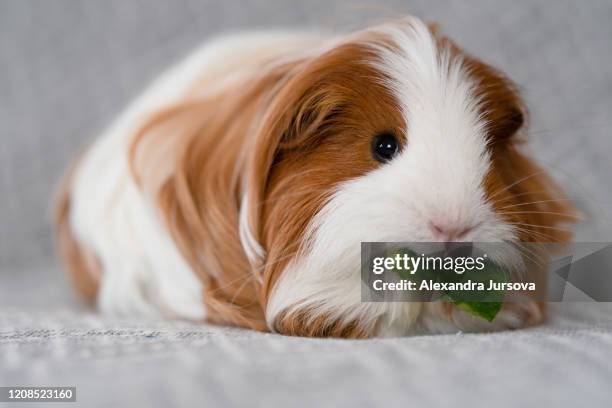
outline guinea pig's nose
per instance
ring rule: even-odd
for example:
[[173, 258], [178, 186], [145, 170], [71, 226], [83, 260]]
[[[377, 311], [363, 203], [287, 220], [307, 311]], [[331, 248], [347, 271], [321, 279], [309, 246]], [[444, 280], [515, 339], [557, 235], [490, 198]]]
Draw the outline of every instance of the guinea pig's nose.
[[429, 227], [435, 238], [440, 240], [444, 242], [461, 241], [461, 239], [465, 238], [468, 233], [474, 229], [474, 226], [453, 226], [445, 224], [433, 222], [429, 222]]

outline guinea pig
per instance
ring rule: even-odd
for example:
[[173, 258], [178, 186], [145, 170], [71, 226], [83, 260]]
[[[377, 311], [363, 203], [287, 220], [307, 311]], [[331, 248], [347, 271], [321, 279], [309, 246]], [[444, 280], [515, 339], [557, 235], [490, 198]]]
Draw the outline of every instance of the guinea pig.
[[265, 32], [233, 35], [210, 42], [159, 78], [77, 159], [62, 183], [57, 209], [57, 245], [78, 292], [105, 313], [123, 316], [144, 315], [226, 324], [293, 335], [357, 338], [457, 331], [515, 329], [540, 322], [544, 317], [544, 304], [535, 300], [505, 305], [492, 323], [469, 316], [448, 302], [361, 302], [360, 292], [360, 243], [364, 241], [439, 242], [565, 242], [572, 236], [564, 226], [575, 214], [555, 182], [524, 152], [526, 109], [515, 86], [502, 73], [463, 51], [434, 26], [410, 17], [349, 34], [319, 34], [299, 32]]

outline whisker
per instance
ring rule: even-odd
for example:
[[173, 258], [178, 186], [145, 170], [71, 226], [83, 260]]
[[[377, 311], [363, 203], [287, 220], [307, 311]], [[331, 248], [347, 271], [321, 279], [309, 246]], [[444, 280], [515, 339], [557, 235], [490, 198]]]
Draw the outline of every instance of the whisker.
[[543, 211], [513, 211], [509, 212], [501, 212], [500, 215], [508, 215], [529, 214], [541, 214], [552, 215], [561, 216], [578, 220], [582, 217], [578, 217], [580, 216], [564, 213], [555, 212]]
[[252, 273], [248, 275], [248, 276], [236, 290], [234, 295], [231, 299], [231, 301], [233, 304], [237, 297], [244, 287], [254, 279], [255, 279], [255, 275], [252, 274]]
[[535, 191], [528, 191], [520, 193], [514, 194], [513, 193], [512, 197], [518, 197], [527, 195], [542, 194], [547, 194], [550, 192], [546, 190], [537, 190]]
[[295, 255], [299, 254], [300, 250], [300, 249], [297, 250], [290, 253], [285, 253], [281, 256], [276, 257], [272, 262], [267, 262], [265, 263], [265, 267], [267, 267], [278, 264], [282, 261], [295, 256]]
[[536, 257], [536, 259], [542, 259], [543, 256], [534, 249], [532, 249], [526, 246], [527, 244], [532, 245], [541, 245], [541, 243], [539, 242], [524, 242], [518, 241], [517, 244], [518, 245], [524, 250]]
[[[248, 275], [234, 279], [228, 282], [223, 282], [225, 283], [209, 293], [213, 294], [219, 291], [226, 289], [233, 284], [243, 281], [241, 285], [237, 290], [232, 300], [233, 301], [238, 294], [249, 281], [255, 279], [256, 275], [253, 273], [249, 273]], [[299, 249], [298, 251], [294, 251], [288, 254], [286, 253], [282, 256], [277, 257], [271, 262], [266, 262], [264, 267], [272, 266], [280, 262], [285, 259], [292, 257], [299, 253]], [[261, 270], [256, 272], [258, 273], [262, 271]], [[293, 245], [298, 244], [298, 242]]]
[[[248, 281], [254, 278], [254, 274], [248, 274], [245, 276], [243, 276], [224, 283], [223, 285], [218, 287], [209, 293], [214, 294], [225, 289], [230, 288], [228, 287], [235, 283], [242, 282], [243, 280]], [[242, 286], [242, 284], [240, 288], [241, 290]]]
[[[517, 225], [513, 225], [513, 226], [518, 232], [522, 232], [529, 235], [533, 236], [535, 238], [540, 237], [547, 240], [552, 240], [552, 242], [560, 242], [559, 238], [543, 233], [544, 232], [535, 231], [531, 229], [522, 228]], [[547, 242], [549, 241], [545, 241], [543, 242]]]
[[541, 228], [555, 230], [565, 232], [571, 232], [567, 229], [556, 227], [550, 226], [546, 226], [534, 224], [521, 223], [521, 224], [519, 225], [528, 227]]
[[513, 243], [515, 244], [522, 256], [523, 256], [535, 264], [540, 267], [544, 266], [544, 260], [542, 260], [538, 259], [538, 255], [532, 250], [529, 249], [517, 242]]
[[531, 178], [544, 173], [544, 170], [540, 170], [522, 178], [514, 182], [495, 192], [495, 193], [488, 197], [488, 200], [492, 200], [493, 198], [506, 191], [522, 182], [523, 182]]
[[522, 206], [537, 204], [553, 202], [560, 202], [575, 201], [577, 200], [569, 199], [550, 199], [548, 200], [542, 200], [515, 204], [501, 207], [502, 210], [505, 209]]

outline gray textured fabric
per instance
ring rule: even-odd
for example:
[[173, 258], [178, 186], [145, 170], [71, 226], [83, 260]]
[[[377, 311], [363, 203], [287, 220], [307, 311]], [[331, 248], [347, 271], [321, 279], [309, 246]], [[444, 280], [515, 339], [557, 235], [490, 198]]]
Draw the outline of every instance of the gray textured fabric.
[[[0, 384], [76, 386], [78, 404], [89, 407], [134, 406], [162, 407], [175, 406], [311, 406], [466, 407], [476, 406], [517, 407], [573, 406], [609, 407], [612, 394], [609, 384], [612, 377], [612, 304], [552, 304], [551, 320], [546, 326], [520, 331], [489, 334], [467, 334], [358, 341], [292, 338], [237, 329], [176, 322], [144, 321], [111, 319], [75, 309], [66, 299], [58, 296], [62, 285], [39, 280], [30, 287], [28, 300], [13, 295], [9, 307], [0, 299]], [[33, 268], [24, 273], [33, 277], [44, 271]], [[19, 292], [24, 288], [23, 284], [12, 288]]]
[[240, 330], [178, 323], [122, 321], [58, 310], [51, 316], [44, 312], [0, 314], [0, 369], [0, 383], [19, 384], [72, 385], [77, 386], [77, 399], [81, 405], [91, 407], [127, 406], [132, 407], [205, 406], [313, 406], [460, 407], [483, 406], [508, 407], [610, 407], [610, 359], [612, 320], [612, 307], [597, 310], [572, 307], [556, 314], [563, 317], [545, 328], [494, 334], [439, 336], [363, 341], [354, 341], [289, 338]]
[[532, 149], [560, 181], [588, 218], [578, 229], [579, 240], [612, 240], [611, 136], [612, 90], [612, 2], [603, 0], [469, 1], [309, 1], [255, 0], [246, 1], [160, 0], [75, 1], [71, 0], [0, 0], [0, 319], [0, 384], [77, 385], [78, 401], [87, 406], [111, 406], [122, 400], [128, 406], [211, 405], [266, 405], [277, 403], [305, 406], [315, 404], [365, 406], [385, 401], [391, 406], [497, 405], [502, 406], [609, 406], [612, 351], [612, 309], [607, 305], [570, 305], [553, 307], [551, 324], [540, 328], [510, 333], [409, 338], [366, 341], [308, 340], [186, 323], [111, 320], [83, 310], [71, 296], [53, 257], [49, 216], [54, 186], [72, 157], [98, 133], [151, 78], [211, 34], [260, 27], [312, 27], [348, 29], [408, 13], [439, 22], [444, 30], [470, 51], [501, 68], [520, 85], [531, 109]]

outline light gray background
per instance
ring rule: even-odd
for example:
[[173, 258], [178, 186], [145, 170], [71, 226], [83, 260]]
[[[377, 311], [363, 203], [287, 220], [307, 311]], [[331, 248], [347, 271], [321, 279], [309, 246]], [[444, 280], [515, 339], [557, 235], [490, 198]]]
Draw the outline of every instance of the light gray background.
[[312, 1], [253, 0], [249, 1], [151, 0], [82, 1], [74, 0], [0, 0], [0, 171], [1, 175], [0, 194], [0, 265], [7, 267], [46, 262], [52, 252], [49, 217], [54, 188], [60, 175], [79, 149], [91, 141], [146, 83], [172, 62], [212, 35], [242, 29], [273, 26], [292, 27], [350, 28], [410, 13], [441, 23], [442, 28], [470, 51], [501, 68], [522, 87], [531, 111], [534, 146], [541, 159], [576, 178], [567, 187], [573, 192], [585, 188], [587, 193], [579, 197], [610, 208], [610, 175], [612, 88], [612, 7], [609, 1], [596, 0], [500, 1]]
[[107, 319], [84, 311], [72, 300], [54, 258], [50, 225], [51, 201], [58, 178], [76, 152], [92, 140], [144, 85], [168, 65], [213, 34], [258, 27], [319, 27], [329, 29], [350, 29], [409, 13], [439, 22], [444, 30], [471, 52], [501, 68], [521, 86], [531, 111], [532, 151], [555, 174], [588, 219], [578, 229], [579, 240], [612, 240], [612, 134], [612, 2], [603, 0], [471, 1], [325, 1], [78, 0], [0, 1], [0, 384], [78, 385], [79, 401], [101, 406], [123, 401], [161, 406], [174, 402], [188, 405], [196, 399], [211, 406], [282, 402], [306, 406], [311, 403], [371, 405], [393, 396], [397, 406], [473, 405], [476, 398], [483, 404], [512, 406], [567, 405], [609, 406], [612, 356], [612, 309], [592, 310], [574, 304], [565, 309], [553, 308], [551, 323], [540, 329], [491, 335], [436, 336], [363, 342], [293, 339], [184, 323], [144, 322]]

